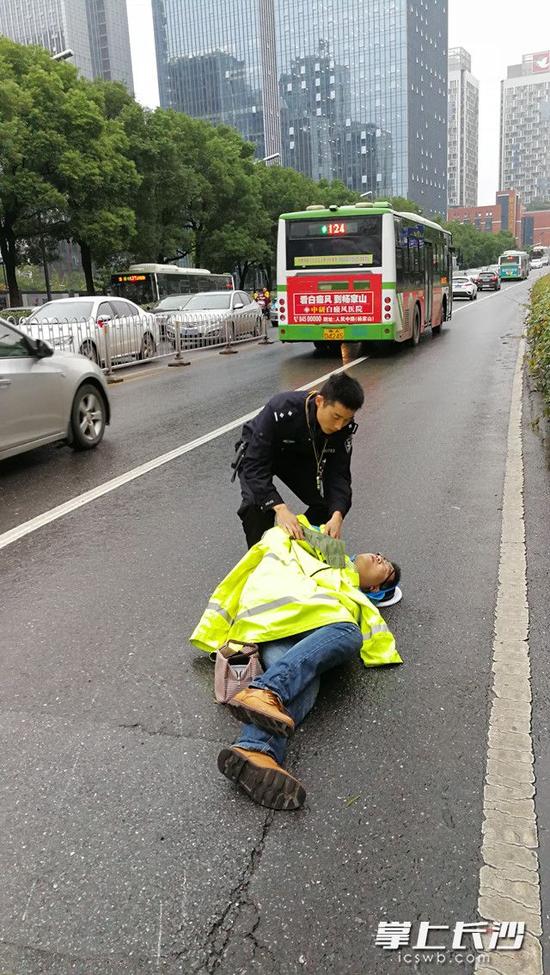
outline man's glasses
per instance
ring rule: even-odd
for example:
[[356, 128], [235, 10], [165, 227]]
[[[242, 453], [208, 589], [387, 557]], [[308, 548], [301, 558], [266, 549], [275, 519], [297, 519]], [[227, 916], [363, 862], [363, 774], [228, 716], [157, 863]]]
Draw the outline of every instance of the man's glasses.
[[[391, 586], [391, 582], [395, 576], [395, 570], [393, 566], [385, 556], [381, 553], [378, 552], [374, 554], [389, 566], [390, 566], [390, 570], [387, 578], [383, 581], [379, 590], [376, 590], [377, 593], [380, 592], [388, 593], [395, 589], [395, 585]], [[389, 584], [389, 588], [383, 589], [381, 587], [387, 587]]]

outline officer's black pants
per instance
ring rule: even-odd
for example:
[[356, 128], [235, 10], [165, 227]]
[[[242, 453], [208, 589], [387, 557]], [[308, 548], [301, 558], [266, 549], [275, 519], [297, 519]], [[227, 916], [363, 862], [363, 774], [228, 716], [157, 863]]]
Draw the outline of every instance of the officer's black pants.
[[[264, 511], [254, 501], [245, 480], [241, 478], [242, 501], [238, 514], [242, 522], [247, 544], [249, 548], [259, 542], [264, 532], [275, 525], [275, 512], [272, 507]], [[290, 489], [305, 504], [309, 505], [305, 515], [311, 525], [324, 525], [329, 519], [328, 507], [315, 487], [311, 488], [310, 484], [289, 484]], [[297, 487], [302, 488], [298, 493]]]

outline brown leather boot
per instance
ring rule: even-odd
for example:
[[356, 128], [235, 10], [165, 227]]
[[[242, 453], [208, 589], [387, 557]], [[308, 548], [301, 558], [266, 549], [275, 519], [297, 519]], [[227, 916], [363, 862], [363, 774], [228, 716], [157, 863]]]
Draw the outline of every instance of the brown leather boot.
[[252, 723], [265, 730], [287, 737], [294, 731], [294, 721], [281, 704], [276, 694], [268, 690], [249, 687], [239, 692], [229, 701], [227, 705], [238, 720], [247, 723]]
[[277, 810], [296, 810], [302, 806], [306, 797], [305, 790], [298, 780], [294, 778], [270, 756], [261, 752], [233, 746], [222, 750], [218, 757], [218, 767], [221, 773], [244, 790], [253, 801], [265, 807]]

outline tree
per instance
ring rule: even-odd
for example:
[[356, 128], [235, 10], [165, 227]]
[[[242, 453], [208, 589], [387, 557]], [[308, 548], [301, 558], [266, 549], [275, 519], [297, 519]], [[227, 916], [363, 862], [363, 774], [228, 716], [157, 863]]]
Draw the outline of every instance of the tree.
[[54, 179], [66, 198], [65, 218], [59, 235], [68, 240], [75, 240], [80, 248], [87, 292], [94, 295], [93, 260], [103, 263], [113, 254], [125, 246], [135, 230], [135, 218], [131, 203], [140, 182], [134, 163], [127, 158], [128, 142], [122, 123], [106, 116], [106, 87], [92, 84], [80, 78], [78, 84], [66, 93], [62, 122], [68, 147], [60, 156]]
[[136, 223], [134, 232], [128, 239], [127, 250], [134, 259], [164, 263], [183, 257], [192, 251], [194, 241], [189, 222], [189, 215], [192, 202], [200, 192], [202, 177], [195, 162], [195, 120], [175, 111], [159, 109], [151, 112], [132, 102], [122, 106], [119, 118], [128, 139], [128, 156], [134, 163], [142, 182], [134, 200]]
[[483, 266], [495, 263], [498, 257], [504, 250], [516, 248], [516, 241], [512, 234], [506, 231], [502, 231], [496, 234], [482, 231], [471, 224], [464, 224], [457, 221], [450, 221], [445, 224], [446, 229], [450, 230], [453, 236], [453, 242], [460, 265], [467, 268]]
[[71, 65], [53, 62], [48, 53], [37, 48], [18, 45], [0, 36], [0, 248], [12, 306], [22, 304], [16, 271], [21, 255], [19, 243], [23, 232], [31, 236], [40, 234], [44, 214], [65, 209], [65, 197], [53, 180], [61, 156], [68, 146], [63, 130], [63, 108], [66, 92], [77, 84], [76, 71]]
[[281, 214], [305, 209], [308, 205], [319, 204], [325, 206], [351, 204], [361, 198], [358, 193], [349, 189], [339, 180], [330, 181], [324, 180], [316, 181], [293, 169], [279, 166], [266, 167], [257, 166], [260, 187], [261, 203], [267, 217], [265, 241], [268, 256], [263, 264], [269, 281], [274, 279], [274, 267], [277, 244], [278, 221]]
[[[200, 178], [197, 191], [190, 202], [188, 217], [189, 224], [194, 236], [194, 255], [197, 265], [207, 263], [211, 255], [212, 240], [220, 241], [224, 228], [233, 226], [242, 236], [242, 240], [251, 243], [254, 237], [261, 238], [264, 222], [258, 178], [253, 160], [254, 146], [244, 141], [236, 131], [226, 126], [213, 126], [194, 120], [195, 124], [194, 139], [194, 165]], [[250, 253], [251, 260], [257, 258], [258, 252], [254, 245], [254, 253]], [[248, 257], [245, 251], [242, 258]]]
[[138, 183], [135, 167], [126, 154], [126, 137], [121, 123], [106, 117], [106, 96], [102, 89], [79, 77], [73, 66], [53, 61], [48, 53], [39, 48], [18, 45], [0, 37], [0, 246], [12, 303], [19, 304], [21, 299], [15, 270], [23, 255], [37, 240], [74, 239], [80, 244], [88, 291], [93, 292], [92, 255], [102, 258], [125, 243], [134, 230], [134, 215], [129, 203]]
[[317, 195], [317, 200], [327, 207], [331, 205], [343, 206], [352, 204], [360, 199], [360, 194], [346, 187], [344, 183], [340, 180], [335, 180], [329, 181], [325, 179], [321, 179], [315, 184]]
[[550, 200], [538, 199], [533, 199], [526, 207], [527, 211], [545, 210], [550, 210]]
[[94, 294], [93, 260], [103, 263], [115, 252], [125, 248], [135, 231], [135, 215], [131, 204], [141, 181], [135, 166], [127, 156], [129, 145], [122, 122], [106, 118], [105, 89], [82, 81], [66, 95], [64, 118], [67, 140], [70, 136], [70, 146], [60, 157], [55, 179], [66, 200], [66, 215], [63, 236], [76, 241], [80, 247], [87, 292]]
[[393, 196], [395, 197], [390, 197], [388, 201], [394, 210], [401, 212], [411, 212], [419, 215], [423, 215], [423, 210], [421, 206], [411, 199], [399, 196]]

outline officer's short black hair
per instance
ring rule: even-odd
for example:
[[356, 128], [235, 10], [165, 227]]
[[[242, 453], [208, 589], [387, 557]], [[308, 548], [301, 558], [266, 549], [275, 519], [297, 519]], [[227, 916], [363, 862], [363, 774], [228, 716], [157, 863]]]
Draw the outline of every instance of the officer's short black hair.
[[327, 403], [332, 403], [338, 402], [348, 409], [355, 411], [362, 407], [364, 400], [364, 393], [361, 384], [344, 372], [330, 375], [319, 391]]

